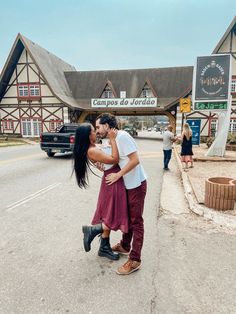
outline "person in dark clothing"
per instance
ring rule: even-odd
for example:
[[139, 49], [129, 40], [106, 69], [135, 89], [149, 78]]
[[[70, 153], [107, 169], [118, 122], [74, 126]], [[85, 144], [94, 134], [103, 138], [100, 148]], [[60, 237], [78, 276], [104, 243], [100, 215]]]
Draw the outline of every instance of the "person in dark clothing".
[[119, 254], [112, 251], [109, 240], [110, 230], [120, 230], [125, 233], [128, 232], [129, 224], [126, 190], [122, 176], [114, 185], [107, 185], [104, 178], [111, 173], [116, 173], [120, 171], [120, 167], [118, 166], [119, 156], [118, 150], [115, 138], [116, 136], [117, 130], [111, 128], [108, 133], [109, 140], [109, 144], [105, 145], [96, 145], [96, 133], [94, 127], [89, 123], [83, 123], [77, 128], [75, 136], [75, 144], [73, 153], [74, 165], [74, 171], [79, 188], [86, 188], [88, 185], [88, 172], [93, 164], [102, 163], [103, 165], [104, 174], [102, 180], [96, 210], [92, 222], [92, 226], [83, 226], [82, 229], [84, 236], [83, 242], [85, 251], [88, 252], [91, 248], [91, 243], [95, 237], [97, 235], [101, 234], [101, 241], [98, 255], [113, 260], [119, 260]]
[[188, 123], [185, 123], [183, 127], [183, 130], [181, 136], [181, 160], [183, 164], [183, 168], [186, 170], [188, 169], [188, 165], [190, 162], [190, 168], [193, 168], [193, 160], [192, 141], [192, 131]]

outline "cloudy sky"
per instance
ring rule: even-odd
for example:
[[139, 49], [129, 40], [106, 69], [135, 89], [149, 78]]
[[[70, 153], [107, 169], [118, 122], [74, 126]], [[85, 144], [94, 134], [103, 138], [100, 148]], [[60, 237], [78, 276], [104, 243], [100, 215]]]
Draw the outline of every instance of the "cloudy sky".
[[3, 66], [18, 32], [25, 36], [80, 70], [134, 69], [139, 68], [165, 67], [193, 65], [197, 56], [210, 55], [236, 14], [236, 0], [230, 0], [148, 0], [144, 1], [136, 0], [42, 0], [38, 1], [20, 0], [5, 1], [1, 4], [0, 21], [0, 70]]

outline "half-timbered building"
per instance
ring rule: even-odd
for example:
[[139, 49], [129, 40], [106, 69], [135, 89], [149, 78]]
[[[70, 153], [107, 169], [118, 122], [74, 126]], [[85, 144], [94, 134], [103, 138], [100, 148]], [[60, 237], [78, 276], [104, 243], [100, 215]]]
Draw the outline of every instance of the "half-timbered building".
[[[26, 137], [38, 137], [42, 131], [54, 131], [60, 125], [67, 122], [81, 122], [87, 120], [93, 122], [97, 115], [103, 112], [109, 112], [119, 115], [166, 115], [179, 133], [183, 122], [183, 115], [179, 109], [179, 98], [191, 97], [193, 66], [162, 68], [99, 71], [76, 71], [75, 67], [67, 63], [22, 35], [18, 34], [0, 76], [0, 133], [9, 134], [16, 134]], [[236, 133], [236, 16], [212, 53], [230, 53], [233, 60], [232, 75], [232, 91], [233, 101], [230, 131]], [[193, 119], [201, 119], [201, 135], [209, 136], [214, 132], [217, 125], [217, 117], [216, 113], [193, 111], [184, 118]]]
[[[179, 67], [156, 69], [118, 70], [108, 71], [76, 71], [75, 67], [70, 65], [22, 35], [18, 34], [0, 77], [0, 106], [1, 132], [9, 134], [19, 134], [25, 137], [37, 137], [43, 131], [53, 131], [61, 124], [67, 122], [80, 122], [86, 120], [93, 121], [98, 114], [106, 111], [121, 115], [167, 115], [174, 125], [175, 124], [176, 110], [180, 97], [185, 97], [191, 88], [192, 67]], [[121, 98], [132, 100], [134, 105], [120, 106], [92, 106], [92, 99], [112, 100]], [[154, 99], [155, 104], [150, 107], [145, 99]]]
[[75, 71], [75, 67], [70, 65], [20, 34], [18, 34], [5, 65], [2, 71], [0, 81], [0, 104], [1, 132], [11, 134], [21, 134], [22, 136], [29, 137], [39, 136], [42, 131], [54, 131], [56, 127], [65, 122], [69, 122], [70, 109], [76, 105], [70, 91], [64, 75], [64, 71]]

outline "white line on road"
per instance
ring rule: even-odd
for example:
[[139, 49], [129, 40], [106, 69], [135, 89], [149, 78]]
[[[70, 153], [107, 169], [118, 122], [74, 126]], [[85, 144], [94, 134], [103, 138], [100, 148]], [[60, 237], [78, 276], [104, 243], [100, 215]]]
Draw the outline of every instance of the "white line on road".
[[62, 184], [63, 183], [55, 183], [51, 185], [42, 189], [32, 194], [31, 194], [24, 198], [7, 206], [7, 211], [10, 211], [16, 207], [17, 207], [37, 197], [53, 189]]

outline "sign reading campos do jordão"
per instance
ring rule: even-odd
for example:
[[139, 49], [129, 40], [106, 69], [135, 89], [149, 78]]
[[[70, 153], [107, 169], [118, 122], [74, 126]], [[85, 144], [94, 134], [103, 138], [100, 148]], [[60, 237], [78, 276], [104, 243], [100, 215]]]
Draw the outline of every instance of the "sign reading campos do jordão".
[[150, 98], [146, 97], [148, 98], [118, 98], [100, 99], [102, 98], [96, 99], [91, 99], [91, 107], [96, 108], [114, 108], [135, 107], [157, 107], [157, 98]]
[[[215, 55], [200, 57], [197, 58], [197, 62], [194, 70], [193, 85], [193, 93], [192, 97], [194, 105], [194, 110], [207, 110], [211, 109], [218, 110], [226, 110], [225, 106], [222, 106], [222, 101], [229, 102], [231, 81], [230, 68], [230, 55], [224, 54], [226, 55]], [[208, 105], [204, 106], [201, 104], [208, 103]], [[216, 104], [219, 103], [219, 106]], [[211, 104], [215, 103], [215, 105]]]

